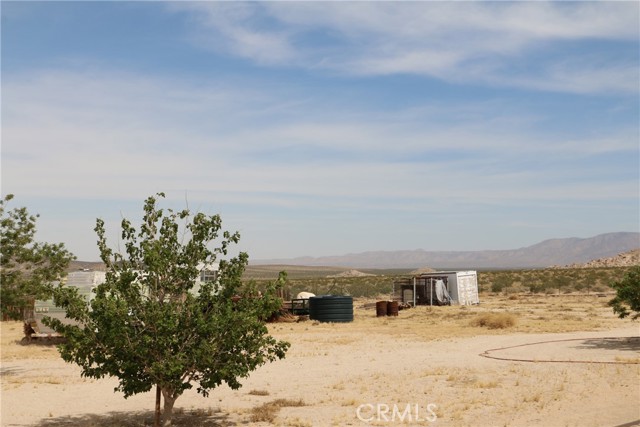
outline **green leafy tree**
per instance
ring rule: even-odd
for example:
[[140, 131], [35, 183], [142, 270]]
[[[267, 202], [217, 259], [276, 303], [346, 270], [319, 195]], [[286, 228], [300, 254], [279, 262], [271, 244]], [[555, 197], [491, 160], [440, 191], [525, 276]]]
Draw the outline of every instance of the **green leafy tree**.
[[69, 264], [75, 257], [66, 250], [63, 243], [55, 244], [35, 242], [36, 226], [37, 215], [30, 215], [25, 207], [7, 210], [7, 203], [15, 197], [9, 193], [0, 202], [0, 307], [3, 318], [22, 319], [28, 311], [32, 309], [34, 299], [45, 299], [51, 296], [51, 282], [59, 279], [64, 275]]
[[192, 214], [188, 210], [176, 211], [156, 208], [157, 198], [165, 195], [161, 193], [145, 201], [143, 220], [138, 230], [125, 218], [121, 225], [125, 254], [114, 252], [106, 244], [104, 221], [97, 219], [96, 230], [102, 260], [107, 266], [106, 282], [96, 287], [94, 296], [89, 304], [71, 287], [60, 287], [55, 290], [54, 300], [57, 305], [66, 309], [67, 317], [75, 320], [77, 325], [64, 325], [55, 319], [47, 319], [47, 323], [67, 338], [59, 347], [63, 360], [78, 364], [82, 369], [82, 375], [95, 378], [114, 376], [120, 380], [116, 389], [127, 397], [156, 388], [156, 425], [159, 421], [160, 392], [164, 400], [163, 425], [170, 427], [174, 402], [186, 390], [196, 385], [198, 392], [204, 395], [224, 382], [234, 390], [242, 386], [239, 381], [259, 366], [285, 356], [289, 343], [277, 340], [268, 334], [265, 319], [280, 308], [281, 302], [276, 296], [277, 289], [285, 282], [284, 272], [260, 294], [253, 284], [242, 284], [241, 277], [249, 260], [246, 253], [219, 262], [219, 272], [217, 281], [203, 283], [197, 291], [194, 287], [202, 265], [208, 265], [227, 254], [228, 246], [239, 241], [239, 233], [221, 232], [221, 220], [218, 215]]
[[621, 318], [625, 318], [635, 312], [631, 318], [634, 320], [640, 317], [640, 266], [635, 266], [630, 269], [621, 280], [613, 282], [610, 286], [616, 290], [616, 295], [609, 303], [615, 313]]

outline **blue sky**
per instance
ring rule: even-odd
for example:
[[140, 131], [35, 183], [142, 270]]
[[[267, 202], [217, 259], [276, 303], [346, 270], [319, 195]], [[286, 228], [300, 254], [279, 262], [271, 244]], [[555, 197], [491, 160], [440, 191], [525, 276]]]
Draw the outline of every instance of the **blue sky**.
[[140, 219], [143, 199], [161, 190], [168, 196], [162, 206], [221, 214], [225, 228], [241, 231], [241, 246], [254, 259], [333, 255], [374, 250], [473, 250], [518, 248], [556, 237], [589, 237], [610, 231], [639, 231], [640, 33], [639, 2], [93, 2], [2, 2], [2, 194], [15, 193], [14, 204], [40, 214], [38, 240], [63, 243], [82, 260], [98, 260], [94, 221], [103, 217], [117, 247], [120, 218]]

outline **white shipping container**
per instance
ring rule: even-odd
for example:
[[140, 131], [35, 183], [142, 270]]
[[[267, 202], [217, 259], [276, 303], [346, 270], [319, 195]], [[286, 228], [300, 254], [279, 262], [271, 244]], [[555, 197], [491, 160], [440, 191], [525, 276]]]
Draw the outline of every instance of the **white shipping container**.
[[425, 278], [446, 278], [445, 282], [447, 290], [451, 298], [451, 304], [456, 305], [468, 305], [479, 304], [479, 298], [477, 276], [477, 271], [440, 271], [436, 272], [422, 274], [418, 277]]

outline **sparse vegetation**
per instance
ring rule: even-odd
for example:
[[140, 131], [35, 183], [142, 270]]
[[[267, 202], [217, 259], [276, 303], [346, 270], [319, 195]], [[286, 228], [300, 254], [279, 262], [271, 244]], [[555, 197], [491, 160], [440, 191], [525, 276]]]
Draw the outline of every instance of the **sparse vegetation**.
[[[491, 292], [511, 295], [524, 293], [543, 294], [589, 293], [606, 293], [612, 291], [608, 284], [622, 278], [633, 267], [607, 267], [599, 268], [550, 269], [478, 271], [478, 285], [481, 293]], [[357, 277], [327, 277], [343, 270], [326, 267], [314, 270], [310, 267], [270, 266], [249, 266], [243, 280], [256, 280], [259, 286], [266, 286], [267, 282], [277, 277], [276, 268], [287, 269], [288, 280], [285, 286], [285, 299], [290, 299], [302, 291], [312, 292], [317, 295], [328, 294], [344, 294], [359, 298], [370, 298], [387, 297], [392, 294], [394, 281], [402, 277], [410, 277], [410, 270], [360, 270], [375, 276]]]
[[624, 276], [632, 267], [608, 267], [602, 268], [547, 269], [490, 271], [478, 271], [478, 278], [480, 292], [509, 293], [520, 293], [524, 292], [537, 293], [565, 293], [580, 292], [589, 293], [593, 292], [600, 293], [609, 291], [609, 283]]

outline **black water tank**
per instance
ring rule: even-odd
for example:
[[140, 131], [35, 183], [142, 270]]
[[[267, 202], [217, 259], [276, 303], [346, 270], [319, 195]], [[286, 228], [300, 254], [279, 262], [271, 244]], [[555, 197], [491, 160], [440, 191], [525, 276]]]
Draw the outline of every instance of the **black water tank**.
[[323, 295], [309, 298], [309, 313], [310, 319], [322, 322], [353, 322], [353, 298], [350, 296], [345, 296]]

